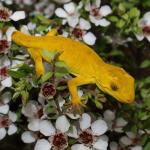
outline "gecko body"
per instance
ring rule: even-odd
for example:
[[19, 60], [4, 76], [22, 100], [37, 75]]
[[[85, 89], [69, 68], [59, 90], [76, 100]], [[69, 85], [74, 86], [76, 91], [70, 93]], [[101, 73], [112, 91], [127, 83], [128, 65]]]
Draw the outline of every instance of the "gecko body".
[[86, 84], [96, 84], [99, 89], [115, 98], [119, 101], [126, 103], [132, 103], [134, 100], [134, 78], [128, 74], [125, 70], [119, 67], [108, 64], [103, 61], [101, 57], [96, 54], [93, 49], [81, 42], [76, 41], [72, 39], [60, 36], [56, 36], [56, 32], [53, 30], [47, 34], [49, 35], [41, 36], [42, 37], [27, 35], [19, 31], [15, 31], [12, 35], [12, 40], [19, 45], [26, 47], [28, 51], [33, 59], [35, 63], [36, 74], [38, 78], [39, 77], [44, 74], [45, 70], [43, 64], [43, 59], [50, 62], [50, 61], [43, 57], [42, 53], [44, 49], [51, 51], [57, 51], [61, 53], [59, 59], [65, 62], [68, 66], [71, 72], [75, 77], [68, 81], [68, 87], [71, 94], [71, 101], [74, 106], [79, 106], [82, 104], [80, 99], [77, 93], [77, 87]]

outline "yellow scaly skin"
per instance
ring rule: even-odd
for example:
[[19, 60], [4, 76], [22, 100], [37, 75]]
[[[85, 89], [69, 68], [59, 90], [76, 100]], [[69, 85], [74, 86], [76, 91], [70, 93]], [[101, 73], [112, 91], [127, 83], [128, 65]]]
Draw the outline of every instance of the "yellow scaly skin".
[[27, 35], [19, 31], [15, 31], [12, 36], [12, 40], [19, 45], [26, 47], [28, 51], [33, 59], [35, 63], [36, 72], [37, 78], [44, 74], [44, 68], [42, 60], [43, 59], [47, 61], [42, 55], [42, 50], [46, 49], [50, 51], [57, 51], [61, 53], [58, 59], [65, 61], [65, 62], [71, 70], [71, 74], [77, 76], [68, 81], [68, 87], [71, 94], [72, 102], [73, 106], [79, 107], [78, 106], [82, 105], [82, 104], [77, 92], [77, 87], [86, 84], [95, 84], [104, 92], [112, 96], [121, 102], [128, 103], [133, 103], [135, 95], [134, 92], [134, 78], [127, 73], [124, 69], [105, 63], [91, 48], [84, 44], [80, 42], [67, 38], [60, 36], [56, 36], [56, 30], [54, 29], [46, 35], [40, 37]]

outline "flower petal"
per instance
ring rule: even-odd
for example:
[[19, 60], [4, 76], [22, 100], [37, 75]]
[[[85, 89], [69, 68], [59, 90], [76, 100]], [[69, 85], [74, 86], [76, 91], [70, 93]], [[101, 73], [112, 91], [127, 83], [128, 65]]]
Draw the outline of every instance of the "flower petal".
[[96, 7], [99, 8], [101, 3], [101, 0], [96, 0], [95, 3]]
[[11, 124], [8, 129], [8, 135], [11, 135], [17, 132], [17, 127], [13, 124]]
[[146, 24], [146, 25], [150, 25], [150, 11], [146, 13], [145, 12], [143, 19], [145, 20]]
[[40, 119], [31, 119], [31, 120], [28, 125], [28, 129], [32, 131], [39, 131], [40, 129]]
[[72, 14], [74, 13], [76, 8], [75, 9], [75, 4], [72, 2], [69, 3], [64, 5], [64, 9], [65, 9], [67, 13]]
[[142, 146], [136, 145], [137, 146], [131, 147], [131, 150], [143, 150]]
[[120, 142], [126, 146], [128, 146], [132, 144], [132, 140], [128, 137], [126, 136], [124, 136], [120, 138]]
[[68, 16], [67, 19], [67, 21], [70, 27], [74, 27], [73, 28], [78, 24], [79, 20], [78, 16]]
[[46, 139], [40, 139], [40, 141], [39, 139], [35, 145], [34, 150], [50, 150], [52, 146]]
[[6, 32], [6, 36], [8, 41], [11, 41], [12, 39], [12, 35], [14, 31], [15, 33], [16, 29], [13, 27], [9, 27], [7, 31]]
[[76, 144], [72, 146], [71, 149], [72, 150], [90, 150], [90, 148], [85, 146], [82, 144]]
[[17, 21], [23, 19], [25, 19], [26, 16], [24, 11], [17, 11], [13, 13], [10, 17], [12, 20]]
[[55, 11], [55, 13], [58, 17], [65, 18], [67, 17], [67, 13], [61, 8], [57, 8]]
[[4, 137], [5, 139], [6, 133], [6, 129], [4, 128], [0, 128], [0, 139], [1, 141]]
[[11, 93], [9, 92], [4, 92], [6, 93], [2, 94], [1, 98], [3, 103], [6, 104], [11, 100]]
[[115, 119], [115, 113], [113, 111], [109, 110], [105, 110], [104, 114], [103, 115], [105, 120], [107, 121], [111, 121]]
[[58, 117], [56, 121], [56, 128], [62, 132], [63, 132], [63, 133], [68, 131], [70, 126], [70, 124], [66, 117], [66, 116], [63, 115], [63, 116]]
[[21, 136], [21, 140], [25, 143], [32, 143], [36, 141], [35, 135], [33, 133], [29, 131], [25, 131]]
[[90, 22], [82, 18], [80, 18], [79, 23], [80, 28], [83, 30], [83, 29], [88, 30], [92, 27], [91, 26]]
[[55, 133], [55, 129], [51, 122], [47, 120], [42, 120], [40, 123], [40, 131], [43, 135], [48, 136], [54, 135]]
[[110, 23], [108, 20], [107, 20], [103, 18], [104, 19], [100, 19], [98, 22], [97, 20], [97, 25], [99, 25], [105, 27], [111, 24]]
[[118, 150], [118, 146], [117, 142], [112, 142], [114, 141], [110, 142], [110, 150]]
[[94, 148], [98, 150], [107, 150], [108, 145], [108, 141], [103, 139], [104, 138], [99, 138], [93, 145]]
[[146, 36], [147, 39], [150, 43], [150, 36]]
[[23, 25], [20, 30], [22, 31], [20, 32], [26, 33], [24, 34], [30, 35], [28, 27], [25, 25]]
[[144, 37], [143, 33], [139, 34], [135, 34], [136, 37], [138, 41], [142, 41], [144, 38]]
[[105, 121], [100, 119], [98, 120], [96, 120], [96, 121], [92, 123], [91, 127], [93, 134], [98, 136], [103, 134], [107, 131], [108, 127]]
[[7, 78], [1, 81], [2, 86], [7, 87], [11, 87], [12, 85], [12, 78], [11, 77], [7, 77]]
[[94, 34], [90, 32], [87, 33], [82, 37], [84, 42], [89, 45], [94, 45], [96, 40], [96, 38]]
[[83, 113], [85, 114], [82, 114], [82, 116], [80, 120], [79, 121], [80, 126], [81, 130], [84, 130], [90, 127], [91, 125], [91, 119], [90, 115], [87, 114], [87, 113]]
[[0, 113], [5, 114], [7, 114], [9, 110], [9, 105], [5, 104], [6, 105], [0, 105]]
[[17, 120], [17, 116], [16, 113], [15, 113], [11, 111], [9, 111], [9, 115], [8, 113], [9, 117], [9, 119], [13, 122], [15, 122]]
[[102, 16], [106, 16], [110, 14], [112, 11], [110, 7], [111, 6], [105, 5], [100, 8], [100, 13]]

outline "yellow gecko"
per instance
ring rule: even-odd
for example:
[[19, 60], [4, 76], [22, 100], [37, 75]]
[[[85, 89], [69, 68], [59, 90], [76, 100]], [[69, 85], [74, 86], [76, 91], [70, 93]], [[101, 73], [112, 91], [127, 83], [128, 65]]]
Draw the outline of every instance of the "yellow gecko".
[[83, 43], [76, 41], [72, 39], [56, 35], [56, 30], [54, 29], [48, 33], [48, 35], [37, 37], [39, 36], [33, 36], [25, 34], [19, 31], [15, 31], [12, 35], [12, 40], [19, 45], [26, 47], [28, 51], [33, 59], [35, 63], [36, 74], [38, 78], [39, 77], [44, 74], [44, 68], [43, 64], [42, 59], [48, 61], [42, 54], [43, 50], [46, 49], [50, 51], [55, 51], [62, 52], [58, 59], [65, 61], [69, 68], [70, 68], [71, 72], [75, 77], [68, 81], [68, 86], [71, 96], [71, 101], [73, 106], [78, 106], [82, 105], [82, 104], [77, 92], [77, 87], [86, 84], [93, 84], [93, 83], [97, 85], [99, 89], [115, 98], [119, 101], [125, 103], [133, 103], [135, 95], [134, 92], [134, 78], [131, 76], [122, 68], [105, 63], [92, 49]]

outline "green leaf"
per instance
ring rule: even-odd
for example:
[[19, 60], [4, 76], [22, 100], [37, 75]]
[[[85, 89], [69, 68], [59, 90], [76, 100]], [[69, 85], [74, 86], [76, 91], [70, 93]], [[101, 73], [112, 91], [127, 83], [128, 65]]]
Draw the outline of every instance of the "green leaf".
[[20, 78], [25, 77], [31, 73], [33, 73], [33, 68], [32, 68], [26, 64], [24, 64], [22, 65], [20, 66], [22, 67], [18, 67], [20, 68], [16, 71], [12, 70], [9, 70], [9, 75], [14, 78]]
[[133, 8], [129, 10], [131, 11], [128, 12], [129, 17], [132, 18], [139, 16], [140, 16], [140, 12], [137, 8]]
[[117, 22], [119, 20], [118, 17], [114, 16], [110, 16], [109, 19], [111, 22]]
[[58, 61], [54, 64], [58, 67], [61, 67], [68, 68], [67, 64], [63, 61]]
[[52, 77], [53, 73], [51, 72], [49, 72], [45, 74], [41, 77], [41, 81], [42, 83], [48, 80]]
[[20, 93], [21, 92], [15, 92], [13, 95], [12, 99], [15, 100], [19, 97]]
[[42, 55], [45, 59], [50, 61], [54, 59], [56, 54], [57, 54], [57, 51], [52, 52], [48, 50], [45, 49], [45, 51], [44, 49]]
[[36, 16], [38, 20], [39, 20], [41, 24], [44, 24], [49, 25], [50, 24], [50, 20], [46, 18], [46, 17], [41, 14], [39, 14]]
[[121, 28], [125, 25], [125, 21], [121, 19], [121, 20], [118, 21], [116, 25], [118, 28]]
[[148, 142], [144, 148], [144, 150], [150, 150], [150, 142]]
[[144, 60], [140, 66], [142, 68], [146, 68], [150, 66], [150, 60], [148, 59], [146, 60]]
[[22, 98], [22, 103], [25, 105], [27, 102], [29, 98], [29, 93], [27, 91], [23, 91], [21, 92]]

